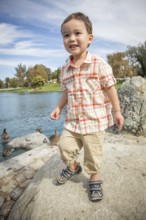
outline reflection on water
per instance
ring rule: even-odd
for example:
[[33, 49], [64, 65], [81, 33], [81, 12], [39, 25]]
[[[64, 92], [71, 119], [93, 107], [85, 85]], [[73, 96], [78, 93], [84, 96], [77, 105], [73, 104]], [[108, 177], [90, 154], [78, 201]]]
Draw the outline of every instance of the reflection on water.
[[[62, 112], [60, 119], [56, 121], [50, 119], [49, 115], [55, 107], [59, 100], [61, 96], [61, 92], [49, 92], [45, 93], [0, 93], [0, 129], [1, 135], [5, 127], [9, 134], [11, 140], [18, 137], [34, 132], [36, 128], [40, 127], [45, 135], [48, 137], [53, 134], [56, 128], [61, 135], [65, 116], [65, 108]], [[3, 161], [5, 158], [2, 157], [2, 153], [4, 145], [0, 139], [0, 161]], [[19, 154], [24, 151], [18, 149], [13, 152], [11, 157]]]

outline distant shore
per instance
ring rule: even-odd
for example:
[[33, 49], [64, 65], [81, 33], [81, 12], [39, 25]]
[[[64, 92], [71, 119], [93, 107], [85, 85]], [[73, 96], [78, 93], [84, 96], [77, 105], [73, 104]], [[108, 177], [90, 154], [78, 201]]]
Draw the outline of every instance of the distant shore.
[[56, 91], [60, 91], [60, 85], [59, 83], [55, 83], [53, 84], [47, 84], [41, 87], [34, 88], [30, 87], [26, 87], [24, 88], [20, 87], [16, 88], [8, 88], [0, 89], [0, 92], [47, 92], [51, 91], [50, 92], [54, 91], [58, 92]]

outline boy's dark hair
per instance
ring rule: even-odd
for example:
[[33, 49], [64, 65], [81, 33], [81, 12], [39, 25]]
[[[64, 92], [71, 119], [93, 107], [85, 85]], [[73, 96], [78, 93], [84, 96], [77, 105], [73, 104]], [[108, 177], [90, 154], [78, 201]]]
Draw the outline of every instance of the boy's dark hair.
[[62, 26], [69, 21], [73, 19], [79, 20], [83, 21], [86, 27], [88, 34], [92, 34], [92, 24], [89, 18], [87, 18], [89, 17], [80, 12], [75, 12], [77, 13], [73, 13], [68, 16], [63, 22], [61, 26], [61, 33], [62, 31]]

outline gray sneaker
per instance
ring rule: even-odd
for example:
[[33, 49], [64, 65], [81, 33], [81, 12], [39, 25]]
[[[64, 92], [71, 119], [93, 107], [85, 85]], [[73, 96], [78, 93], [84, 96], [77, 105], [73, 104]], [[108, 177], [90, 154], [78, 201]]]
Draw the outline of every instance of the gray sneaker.
[[91, 201], [98, 201], [103, 199], [103, 191], [101, 186], [102, 182], [103, 181], [100, 180], [96, 181], [89, 181], [90, 196]]
[[79, 165], [78, 164], [76, 171], [71, 171], [69, 168], [69, 166], [66, 167], [66, 169], [63, 169], [62, 172], [61, 172], [59, 177], [57, 177], [57, 179], [58, 183], [62, 184], [66, 183], [69, 179], [75, 175], [80, 174], [82, 171], [82, 167]]

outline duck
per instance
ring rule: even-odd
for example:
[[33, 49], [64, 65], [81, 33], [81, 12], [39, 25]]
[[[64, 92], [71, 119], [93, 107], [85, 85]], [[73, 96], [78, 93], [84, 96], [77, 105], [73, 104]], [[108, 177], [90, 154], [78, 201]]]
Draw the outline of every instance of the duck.
[[53, 145], [58, 145], [59, 139], [60, 141], [60, 136], [57, 130], [56, 129], [54, 135], [50, 136], [49, 141], [50, 139], [50, 144]]
[[3, 151], [3, 156], [6, 157], [10, 155], [11, 155], [11, 154], [14, 150], [14, 148], [5, 148]]
[[9, 139], [9, 135], [6, 129], [6, 127], [3, 131], [2, 135], [1, 135], [3, 140], [6, 141], [10, 140]]
[[42, 133], [42, 129], [40, 128], [36, 128], [36, 132]]

